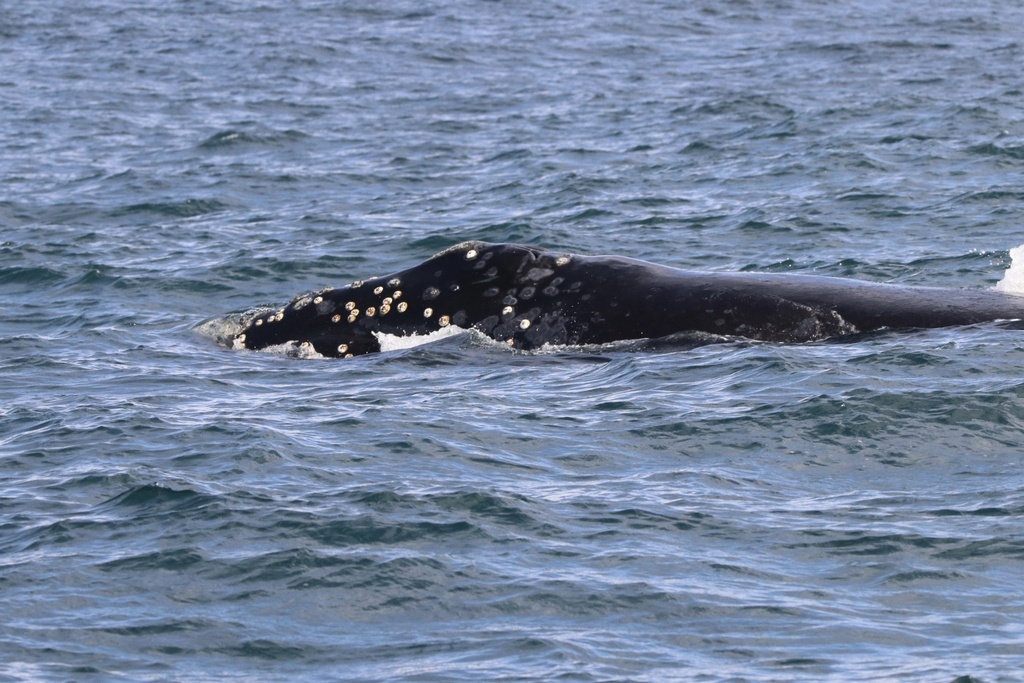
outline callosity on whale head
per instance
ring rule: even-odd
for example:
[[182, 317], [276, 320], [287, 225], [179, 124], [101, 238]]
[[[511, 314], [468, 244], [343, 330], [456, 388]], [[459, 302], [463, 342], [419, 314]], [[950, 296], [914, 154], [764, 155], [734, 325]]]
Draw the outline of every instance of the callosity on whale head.
[[[346, 357], [380, 351], [379, 334], [402, 336], [429, 334], [450, 326], [476, 329], [515, 348], [534, 348], [548, 342], [565, 343], [569, 341], [558, 305], [551, 305], [563, 286], [573, 286], [557, 274], [572, 258], [528, 247], [467, 242], [445, 250], [413, 268], [387, 276], [354, 282], [346, 287], [325, 289], [300, 296], [281, 309], [261, 314], [246, 321], [244, 330], [235, 337], [235, 345], [250, 349], [261, 349], [291, 342], [325, 356]], [[548, 299], [545, 306], [538, 305], [537, 299]]]

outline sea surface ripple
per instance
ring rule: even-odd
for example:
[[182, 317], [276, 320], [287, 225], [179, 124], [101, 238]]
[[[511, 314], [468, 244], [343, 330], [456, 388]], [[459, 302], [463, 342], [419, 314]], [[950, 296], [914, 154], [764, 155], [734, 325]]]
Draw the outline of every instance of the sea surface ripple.
[[300, 292], [405, 268], [463, 239], [527, 243], [581, 253], [616, 253], [685, 268], [813, 273], [887, 282], [975, 288], [993, 286], [1024, 239], [1023, 9], [997, 2], [668, 2], [202, 1], [182, 3], [31, 1], [0, 6], [0, 629], [0, 681], [360, 680], [1015, 681], [1024, 669], [1024, 324], [1000, 323], [793, 345], [746, 343], [508, 351], [470, 335], [343, 362], [228, 350], [214, 342], [219, 324], [252, 306], [281, 304]]

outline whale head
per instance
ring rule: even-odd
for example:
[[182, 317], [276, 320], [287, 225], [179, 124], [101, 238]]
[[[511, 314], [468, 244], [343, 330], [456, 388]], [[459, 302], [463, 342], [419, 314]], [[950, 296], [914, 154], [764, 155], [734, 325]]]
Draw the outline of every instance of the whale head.
[[553, 254], [536, 248], [514, 245], [497, 245], [480, 242], [464, 242], [439, 253], [413, 268], [386, 276], [357, 281], [345, 287], [324, 289], [299, 296], [285, 307], [251, 317], [234, 340], [236, 346], [254, 350], [289, 343], [325, 356], [347, 357], [380, 351], [380, 334], [400, 336], [427, 335], [447, 327], [474, 328], [514, 348], [533, 348], [547, 342], [566, 343], [568, 335], [557, 299], [563, 285], [569, 284], [557, 274], [572, 260], [569, 256]]

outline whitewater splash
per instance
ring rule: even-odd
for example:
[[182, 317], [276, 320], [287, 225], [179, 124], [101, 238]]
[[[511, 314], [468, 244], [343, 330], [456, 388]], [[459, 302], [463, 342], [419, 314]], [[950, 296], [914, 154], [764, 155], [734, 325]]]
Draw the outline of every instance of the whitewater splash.
[[995, 285], [995, 289], [1006, 292], [1017, 294], [1024, 294], [1024, 244], [1010, 250], [1011, 264], [1006, 270], [1002, 279]]

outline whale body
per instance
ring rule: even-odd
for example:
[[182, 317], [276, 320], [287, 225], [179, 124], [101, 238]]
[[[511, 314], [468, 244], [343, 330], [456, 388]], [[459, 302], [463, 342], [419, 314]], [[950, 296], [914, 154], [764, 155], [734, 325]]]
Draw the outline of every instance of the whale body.
[[780, 342], [805, 342], [882, 329], [930, 328], [1024, 318], [1024, 296], [992, 289], [976, 290], [894, 285], [830, 277], [794, 274], [701, 272], [677, 269], [630, 258], [559, 253], [531, 246], [466, 242], [440, 252], [423, 263], [397, 273], [302, 295], [283, 308], [245, 318], [242, 332], [234, 337], [234, 347], [256, 350], [288, 343], [331, 357], [348, 357], [381, 351], [380, 335], [426, 335], [451, 326], [474, 330], [516, 349], [531, 350], [546, 345], [601, 344], [620, 340], [653, 339], [688, 332]]

